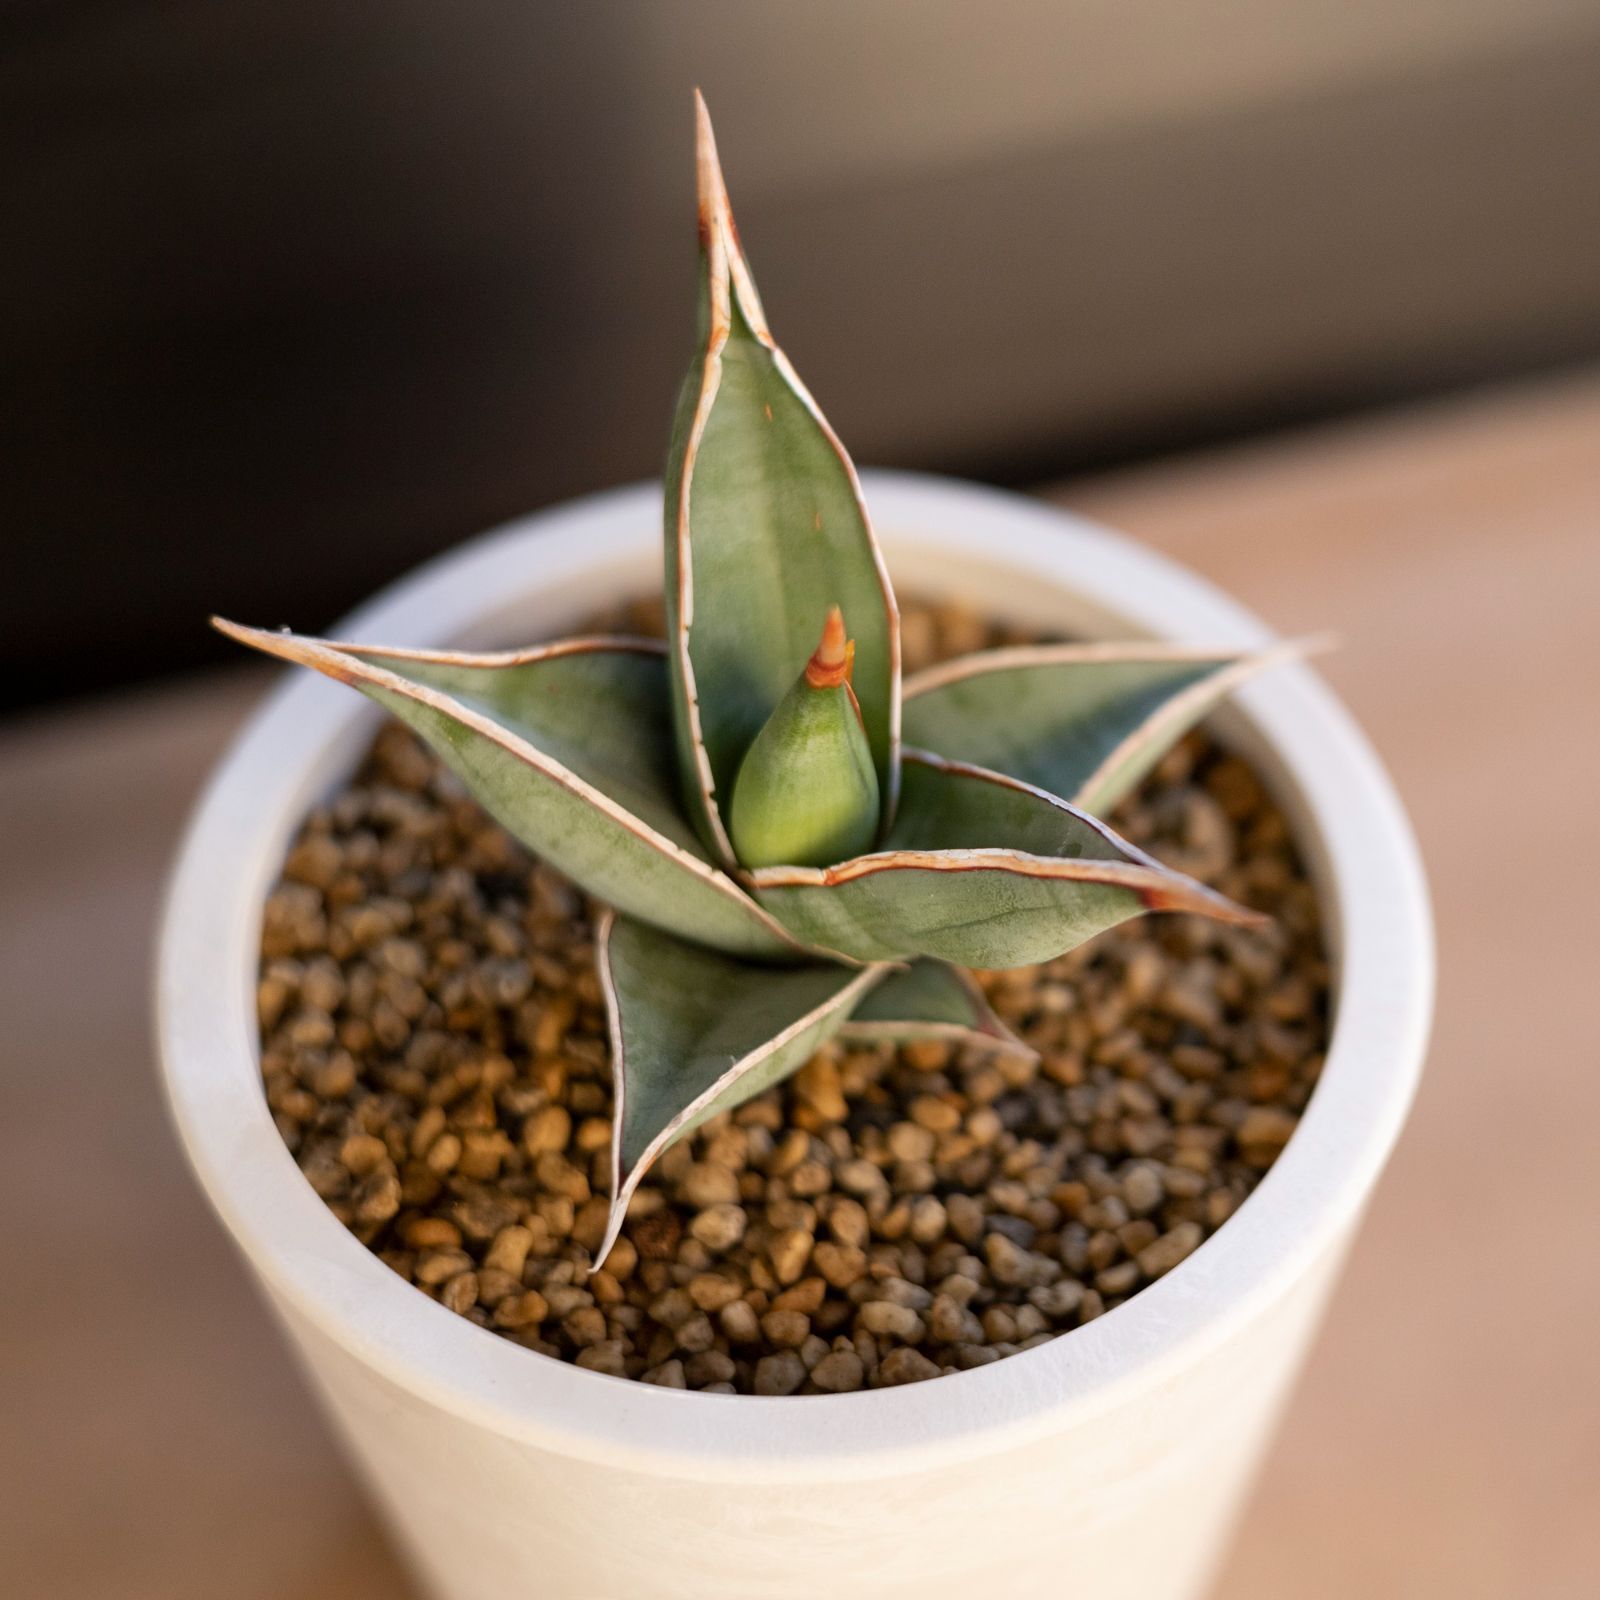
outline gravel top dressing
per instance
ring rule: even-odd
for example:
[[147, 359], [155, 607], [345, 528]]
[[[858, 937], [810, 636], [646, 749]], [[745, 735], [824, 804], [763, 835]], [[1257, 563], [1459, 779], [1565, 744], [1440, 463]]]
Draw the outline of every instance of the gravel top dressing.
[[[1327, 1042], [1328, 974], [1314, 899], [1283, 822], [1246, 765], [1201, 734], [1189, 737], [1109, 821], [1156, 856], [1276, 920], [1261, 932], [1173, 914], [1139, 918], [1046, 965], [979, 976], [997, 1012], [1041, 1058], [922, 1042], [896, 1049], [835, 1044], [793, 1077], [667, 1151], [642, 1184], [604, 1269], [588, 1274], [605, 1222], [612, 1088], [589, 905], [489, 819], [406, 731], [388, 725], [353, 780], [303, 823], [265, 910], [259, 995], [265, 1093], [285, 1142], [334, 1215], [423, 1294], [540, 1355], [647, 1382], [723, 1393], [812, 1394], [912, 1382], [987, 1363], [1071, 1331], [1173, 1268], [1234, 1212], [1284, 1147], [1315, 1085]], [[906, 667], [1016, 639], [959, 609], [905, 607]], [[633, 607], [617, 625], [643, 632], [651, 619]]]

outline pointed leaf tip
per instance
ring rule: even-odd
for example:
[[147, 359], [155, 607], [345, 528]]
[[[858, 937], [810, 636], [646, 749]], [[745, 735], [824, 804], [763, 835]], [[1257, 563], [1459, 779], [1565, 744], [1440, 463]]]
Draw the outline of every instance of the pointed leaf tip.
[[1324, 638], [1283, 642], [1259, 651], [1209, 650], [1160, 642], [1100, 643], [1011, 647], [966, 656], [921, 672], [906, 685], [904, 713], [906, 741], [955, 760], [998, 771], [1064, 797], [1093, 812], [1104, 813], [1132, 790], [1175, 742], [1234, 689], [1273, 666], [1330, 648], [1331, 640]]
[[715, 134], [705, 101], [696, 89], [696, 185], [700, 243], [706, 259], [710, 295], [709, 322], [714, 341], [725, 338], [729, 330], [733, 298], [737, 299], [741, 315], [757, 338], [770, 340], [764, 309], [745, 260], [716, 143]]
[[703, 224], [719, 212], [727, 210], [727, 195], [721, 172], [713, 127], [704, 97], [698, 88], [694, 91], [696, 126], [696, 169], [697, 191]]
[[820, 641], [805, 670], [806, 681], [814, 688], [834, 687], [849, 683], [854, 659], [854, 641], [847, 638], [842, 610], [836, 603], [828, 610]]
[[708, 198], [713, 190], [721, 187], [720, 166], [713, 127], [707, 103], [701, 90], [697, 86], [693, 92], [696, 124], [696, 160], [702, 198]]

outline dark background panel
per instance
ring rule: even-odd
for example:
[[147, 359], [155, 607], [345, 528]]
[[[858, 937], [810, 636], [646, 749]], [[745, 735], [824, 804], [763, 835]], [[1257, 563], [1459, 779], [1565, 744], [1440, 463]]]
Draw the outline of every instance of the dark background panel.
[[672, 396], [689, 350], [693, 259], [689, 90], [699, 79], [712, 102], [737, 211], [777, 331], [859, 459], [1020, 481], [1575, 359], [1600, 347], [1600, 13], [1550, 0], [1276, 5], [1052, 3], [748, 6], [705, 0], [671, 4], [131, 4], [106, 1], [0, 13], [0, 546], [0, 704], [13, 707], [215, 659], [225, 648], [202, 627], [210, 610], [316, 629], [396, 572], [477, 528], [555, 499], [658, 471]]

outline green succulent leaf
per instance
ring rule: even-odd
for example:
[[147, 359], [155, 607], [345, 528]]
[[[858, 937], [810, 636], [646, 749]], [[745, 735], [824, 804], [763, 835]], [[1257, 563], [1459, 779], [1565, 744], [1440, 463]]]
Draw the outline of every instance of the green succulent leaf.
[[971, 967], [1007, 967], [1047, 960], [1146, 910], [1183, 910], [1248, 924], [1263, 920], [1186, 876], [1170, 870], [1093, 818], [1052, 794], [1008, 777], [907, 749], [900, 811], [883, 849], [825, 868], [773, 867], [747, 874], [758, 900], [802, 939], [869, 962], [925, 955]]
[[943, 962], [924, 959], [892, 972], [864, 997], [840, 1032], [842, 1041], [865, 1043], [892, 1043], [928, 1039], [1008, 1050], [1030, 1056], [1037, 1054], [998, 1019], [971, 973]]
[[666, 723], [667, 665], [662, 648], [648, 641], [591, 638], [499, 654], [381, 649], [245, 628], [218, 620], [219, 629], [239, 641], [360, 689], [420, 734], [506, 829], [592, 894], [631, 914], [727, 952], [755, 958], [793, 959], [805, 953], [796, 940], [731, 879], [711, 864], [677, 804], [674, 759]]
[[809, 657], [830, 606], [841, 606], [856, 640], [854, 684], [877, 776], [884, 816], [893, 813], [898, 764], [899, 622], [890, 582], [870, 526], [854, 469], [842, 446], [771, 335], [735, 229], [707, 115], [699, 101], [698, 173], [702, 269], [701, 342], [679, 402], [667, 466], [664, 514], [667, 618], [672, 670], [673, 716], [686, 806], [704, 844], [728, 867], [735, 863], [724, 817], [741, 759]]
[[988, 768], [1066, 798], [1086, 810], [1104, 814], [1135, 787], [1179, 739], [1230, 692], [1260, 671], [1318, 648], [1319, 641], [1291, 641], [1257, 653], [1202, 651], [1152, 643], [1028, 646], [988, 651], [947, 662], [916, 675], [905, 686], [904, 722], [906, 742], [952, 760]]
[[614, 1088], [611, 1209], [596, 1265], [609, 1253], [639, 1180], [661, 1153], [718, 1112], [729, 1110], [790, 1075], [839, 1029], [854, 1007], [890, 969], [879, 965], [854, 970], [835, 965], [778, 968], [743, 962], [684, 941], [641, 922], [607, 913], [598, 932], [597, 960], [611, 1034]]

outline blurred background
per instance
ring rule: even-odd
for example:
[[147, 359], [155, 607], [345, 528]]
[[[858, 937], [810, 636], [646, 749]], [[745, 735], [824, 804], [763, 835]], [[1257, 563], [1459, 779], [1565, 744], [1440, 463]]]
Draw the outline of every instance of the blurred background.
[[1217, 1600], [1585, 1600], [1600, 1596], [1600, 1278], [1593, 916], [1581, 894], [1600, 770], [1592, 728], [1600, 665], [1600, 0], [772, 0], [314, 0], [13, 0], [0, 10], [0, 1591], [34, 1600], [398, 1600], [407, 1581], [179, 1157], [154, 1083], [146, 989], [160, 889], [192, 798], [269, 678], [204, 628], [212, 610], [315, 631], [397, 573], [483, 527], [570, 495], [656, 473], [692, 341], [692, 85], [709, 96], [744, 237], [777, 333], [859, 461], [964, 473], [1043, 495], [1127, 531], [1224, 586], [1285, 634], [1338, 629], [1347, 646], [1319, 666], [1379, 746], [1415, 819], [1434, 885], [1442, 957], [1438, 1031], [1422, 1094], [1217, 1590]]
[[272, 5], [39, 1], [0, 14], [0, 467], [8, 559], [0, 597], [0, 704], [16, 707], [223, 657], [202, 621], [213, 610], [316, 630], [387, 578], [478, 528], [564, 496], [658, 472], [672, 398], [689, 353], [693, 255], [690, 87], [701, 83], [717, 120], [735, 205], [778, 335], [859, 460], [1030, 482], [1571, 361], [1600, 350], [1600, 9], [1594, 0], [988, 0], [809, 0], [809, 4], [284, 0]]

